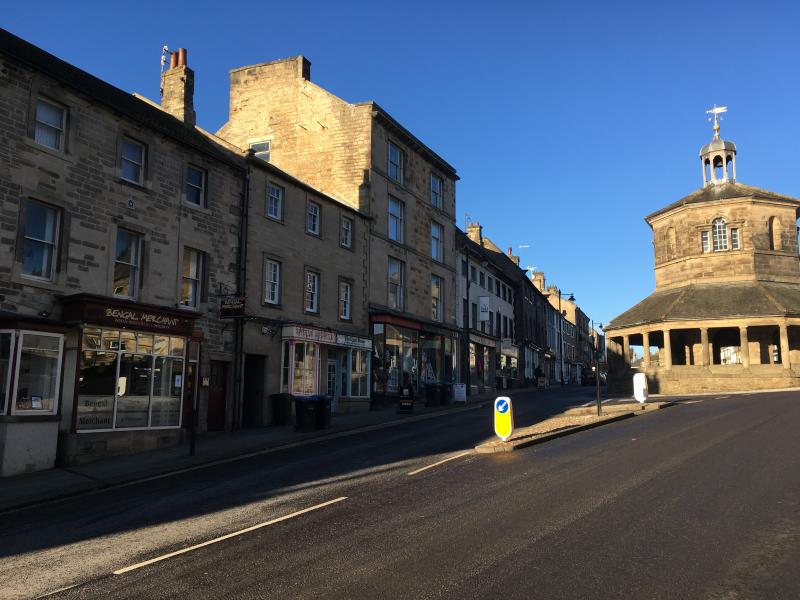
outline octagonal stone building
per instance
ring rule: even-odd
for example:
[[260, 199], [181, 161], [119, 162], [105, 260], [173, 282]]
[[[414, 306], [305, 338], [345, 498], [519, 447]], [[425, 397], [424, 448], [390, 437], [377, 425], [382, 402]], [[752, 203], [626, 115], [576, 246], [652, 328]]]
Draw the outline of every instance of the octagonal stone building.
[[716, 113], [713, 140], [700, 150], [704, 187], [645, 217], [653, 233], [656, 291], [609, 323], [606, 327], [610, 393], [630, 393], [634, 372], [646, 372], [651, 392], [669, 394], [787, 388], [800, 385], [800, 258], [798, 254], [797, 221], [800, 211], [800, 200], [736, 182], [736, 144], [720, 138]]

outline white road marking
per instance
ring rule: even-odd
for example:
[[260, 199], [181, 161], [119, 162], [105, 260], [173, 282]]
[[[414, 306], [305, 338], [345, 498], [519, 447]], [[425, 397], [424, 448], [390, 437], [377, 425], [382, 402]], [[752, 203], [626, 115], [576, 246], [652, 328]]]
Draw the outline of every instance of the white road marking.
[[56, 590], [51, 591], [36, 597], [37, 600], [48, 597], [77, 587], [81, 584], [74, 584], [69, 586], [63, 587]]
[[320, 509], [347, 499], [347, 497], [341, 497], [310, 507], [309, 507], [284, 516], [230, 533], [210, 540], [145, 561], [113, 571], [113, 575], [120, 575], [149, 565], [158, 562], [207, 546], [268, 526]]
[[687, 401], [681, 401], [681, 404], [689, 404], [700, 403], [704, 401], [702, 400], [689, 400]]
[[730, 396], [728, 395], [724, 395], [726, 396], [721, 396], [715, 398], [717, 399], [723, 399], [730, 398]]
[[447, 458], [432, 464], [413, 471], [406, 474], [409, 475], [414, 475], [427, 470], [433, 468], [442, 464], [470, 454], [472, 452], [468, 451]]

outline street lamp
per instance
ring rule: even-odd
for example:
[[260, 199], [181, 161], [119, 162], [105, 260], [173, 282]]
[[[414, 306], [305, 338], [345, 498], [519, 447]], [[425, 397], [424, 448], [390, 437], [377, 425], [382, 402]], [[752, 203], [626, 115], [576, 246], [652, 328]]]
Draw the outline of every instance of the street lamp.
[[[594, 345], [593, 352], [595, 367], [596, 391], [596, 399], [597, 415], [601, 417], [602, 411], [602, 407], [600, 389], [599, 356], [599, 338], [592, 320], [592, 332], [597, 335], [593, 335], [594, 341]], [[601, 322], [598, 326], [599, 329], [603, 330], [603, 325]]]

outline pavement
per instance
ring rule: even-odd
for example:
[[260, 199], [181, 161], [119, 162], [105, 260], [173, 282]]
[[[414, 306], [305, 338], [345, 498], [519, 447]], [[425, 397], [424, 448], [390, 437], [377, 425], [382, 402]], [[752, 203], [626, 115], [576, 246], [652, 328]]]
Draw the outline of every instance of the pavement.
[[[690, 398], [667, 410], [657, 410], [509, 453], [478, 455], [471, 449], [490, 436], [492, 410], [487, 406], [293, 447], [18, 511], [0, 520], [0, 597], [60, 599], [313, 599], [317, 598], [536, 599], [633, 598], [727, 600], [794, 599], [800, 597], [796, 565], [800, 563], [800, 405], [796, 393]], [[532, 426], [592, 399], [583, 389], [522, 393], [514, 398], [514, 417], [521, 428]]]
[[[6, 511], [102, 489], [169, 475], [258, 454], [358, 433], [480, 408], [500, 394], [489, 393], [470, 396], [467, 403], [426, 408], [424, 402], [416, 401], [414, 414], [397, 414], [394, 406], [351, 415], [333, 415], [330, 428], [311, 432], [296, 432], [293, 426], [250, 429], [228, 432], [209, 433], [198, 437], [195, 456], [189, 456], [188, 443], [148, 452], [111, 457], [83, 465], [66, 468], [59, 468], [0, 479], [0, 513]], [[538, 388], [522, 388], [501, 392], [512, 397], [536, 392]]]

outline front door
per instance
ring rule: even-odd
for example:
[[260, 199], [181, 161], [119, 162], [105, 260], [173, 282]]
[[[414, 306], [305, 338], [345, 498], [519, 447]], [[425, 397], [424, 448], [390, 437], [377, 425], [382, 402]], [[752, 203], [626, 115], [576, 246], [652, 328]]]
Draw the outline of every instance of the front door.
[[226, 403], [227, 391], [227, 363], [220, 361], [211, 361], [210, 383], [208, 397], [207, 427], [208, 431], [219, 431], [224, 430], [225, 426]]
[[338, 397], [337, 380], [338, 382], [337, 373], [337, 360], [328, 360], [327, 365], [327, 395], [334, 399]]

